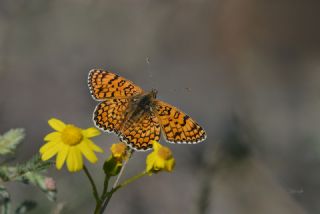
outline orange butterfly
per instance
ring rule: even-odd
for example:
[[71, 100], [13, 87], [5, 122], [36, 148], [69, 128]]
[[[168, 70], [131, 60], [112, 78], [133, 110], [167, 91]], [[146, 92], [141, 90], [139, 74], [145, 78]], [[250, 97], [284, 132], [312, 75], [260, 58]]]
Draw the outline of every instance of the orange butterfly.
[[175, 107], [156, 99], [157, 91], [153, 89], [151, 92], [145, 92], [139, 87], [134, 84], [130, 81], [113, 73], [103, 70], [94, 69], [89, 72], [88, 79], [88, 83], [91, 94], [94, 99], [102, 102], [96, 106], [93, 117], [96, 126], [107, 132], [112, 132], [118, 134], [121, 140], [135, 150], [147, 150], [152, 148], [152, 140], [159, 141], [161, 130], [165, 133], [166, 140], [171, 143], [183, 143], [194, 144], [206, 140], [206, 133], [196, 122], [187, 115]]

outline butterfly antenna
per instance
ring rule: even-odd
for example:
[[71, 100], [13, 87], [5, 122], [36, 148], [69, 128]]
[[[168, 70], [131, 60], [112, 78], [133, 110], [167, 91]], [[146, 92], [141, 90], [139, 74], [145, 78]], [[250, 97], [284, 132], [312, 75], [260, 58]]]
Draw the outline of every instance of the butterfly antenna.
[[150, 79], [150, 83], [154, 86], [155, 84], [154, 77], [153, 79], [153, 74], [150, 67], [151, 65], [151, 61], [149, 56], [148, 55], [145, 59], [147, 67], [148, 78]]

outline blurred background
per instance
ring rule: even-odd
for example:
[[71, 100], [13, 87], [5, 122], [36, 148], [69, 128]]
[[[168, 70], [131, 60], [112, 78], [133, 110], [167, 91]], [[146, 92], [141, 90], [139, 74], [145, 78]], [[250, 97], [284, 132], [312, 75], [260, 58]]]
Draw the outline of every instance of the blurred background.
[[[48, 118], [55, 117], [84, 128], [92, 126], [92, 113], [97, 102], [90, 97], [87, 85], [87, 72], [93, 68], [103, 68], [114, 72], [131, 80], [146, 90], [156, 88], [159, 92], [159, 98], [181, 108], [201, 124], [209, 135], [206, 142], [196, 145], [168, 145], [173, 151], [177, 163], [174, 173], [162, 173], [141, 179], [116, 193], [112, 199], [106, 213], [144, 213], [148, 214], [177, 213], [235, 214], [266, 213], [280, 214], [320, 213], [319, 195], [320, 181], [320, 148], [319, 144], [320, 114], [320, 36], [319, 19], [320, 1], [282, 0], [160, 0], [67, 0], [63, 1], [45, 0], [0, 0], [0, 133], [16, 127], [26, 128], [27, 138], [19, 148], [14, 162], [24, 162], [36, 153], [43, 142], [44, 135], [51, 131], [47, 123]], [[61, 202], [64, 206], [63, 213], [91, 213], [94, 205], [90, 187], [83, 172], [70, 174], [64, 169], [60, 171], [53, 169], [48, 172], [58, 183], [58, 203], [50, 203], [39, 190], [23, 185], [10, 185], [14, 205], [31, 196], [41, 202], [35, 213], [51, 213]], [[95, 178], [102, 185], [103, 177], [101, 167], [104, 159], [108, 157], [110, 145], [118, 141], [115, 135], [105, 134], [95, 139], [97, 143], [107, 151], [99, 156], [99, 164], [89, 166]], [[135, 153], [127, 168], [123, 179], [139, 172], [144, 168], [146, 153]]]

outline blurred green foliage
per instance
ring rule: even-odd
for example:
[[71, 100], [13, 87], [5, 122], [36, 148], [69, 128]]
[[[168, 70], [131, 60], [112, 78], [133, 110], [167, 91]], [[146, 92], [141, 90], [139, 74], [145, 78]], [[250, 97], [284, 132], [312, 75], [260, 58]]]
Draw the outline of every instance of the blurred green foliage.
[[[43, 191], [49, 200], [55, 201], [56, 197], [56, 189], [55, 184], [53, 179], [45, 176], [44, 173], [48, 167], [52, 166], [52, 162], [43, 162], [38, 154], [25, 163], [21, 164], [8, 165], [8, 161], [3, 161], [0, 165], [0, 207], [1, 213], [6, 214], [12, 213], [11, 208], [11, 200], [9, 192], [7, 190], [6, 185], [7, 183], [17, 181], [29, 185], [29, 184], [39, 188]], [[0, 155], [6, 160], [6, 155], [13, 154], [15, 153], [17, 146], [21, 143], [25, 136], [25, 132], [24, 129], [11, 129], [0, 137]], [[16, 208], [14, 213], [19, 214], [26, 213], [32, 210], [37, 206], [37, 202], [27, 199]]]
[[25, 132], [24, 129], [12, 129], [0, 136], [0, 155], [12, 154], [15, 150], [16, 148], [21, 142], [25, 136]]

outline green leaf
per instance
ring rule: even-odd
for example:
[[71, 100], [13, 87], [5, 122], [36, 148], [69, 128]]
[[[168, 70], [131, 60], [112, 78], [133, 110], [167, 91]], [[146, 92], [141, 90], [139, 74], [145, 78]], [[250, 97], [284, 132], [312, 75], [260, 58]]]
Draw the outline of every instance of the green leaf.
[[17, 165], [17, 169], [19, 174], [24, 174], [24, 173], [32, 171], [35, 172], [35, 171], [40, 172], [45, 170], [49, 168], [55, 162], [49, 161], [42, 161], [40, 155], [37, 154], [24, 164]]
[[12, 129], [5, 133], [4, 135], [0, 136], [0, 153], [1, 155], [12, 154], [15, 150], [16, 148], [21, 142], [24, 138], [25, 137], [25, 133], [24, 129], [20, 129]]
[[55, 184], [51, 185], [48, 185], [48, 182], [53, 182], [55, 181], [51, 178], [46, 177], [39, 173], [35, 172], [27, 172], [21, 179], [22, 182], [28, 184], [33, 184], [33, 185], [38, 187], [46, 194], [47, 198], [51, 201], [55, 201], [56, 199], [56, 194], [57, 192], [55, 187], [53, 188], [51, 187], [56, 185]]
[[24, 214], [28, 212], [29, 211], [33, 210], [37, 205], [38, 204], [34, 201], [25, 201], [21, 204], [20, 204], [18, 208], [16, 209], [15, 214]]
[[4, 186], [0, 186], [0, 209], [2, 214], [10, 214], [11, 203], [10, 196], [9, 194]]
[[0, 178], [3, 182], [14, 181], [19, 181], [26, 184], [31, 184], [40, 188], [46, 195], [49, 200], [54, 201], [56, 198], [56, 191], [55, 187], [54, 180], [43, 175], [43, 172], [51, 166], [54, 162], [47, 161], [43, 162], [38, 154], [24, 164], [14, 166], [4, 166], [0, 167]]
[[17, 165], [16, 170], [17, 175], [15, 180], [17, 180], [27, 184], [32, 184], [40, 188], [46, 195], [49, 200], [54, 201], [56, 200], [56, 189], [51, 187], [53, 185], [47, 185], [48, 181], [52, 183], [53, 182], [54, 183], [53, 179], [46, 177], [42, 174], [42, 172], [50, 167], [53, 163], [54, 162], [46, 161], [42, 161], [39, 155], [36, 155], [30, 160], [26, 163], [22, 165]]
[[4, 182], [20, 180], [20, 181], [24, 179], [22, 178], [28, 173], [41, 173], [50, 167], [53, 163], [54, 162], [48, 161], [42, 161], [39, 155], [35, 155], [32, 159], [28, 161], [24, 164], [22, 164], [15, 166], [9, 166], [5, 165], [0, 167], [0, 180]]
[[0, 177], [1, 181], [6, 182], [10, 180], [10, 173], [7, 166], [4, 166], [0, 167]]

